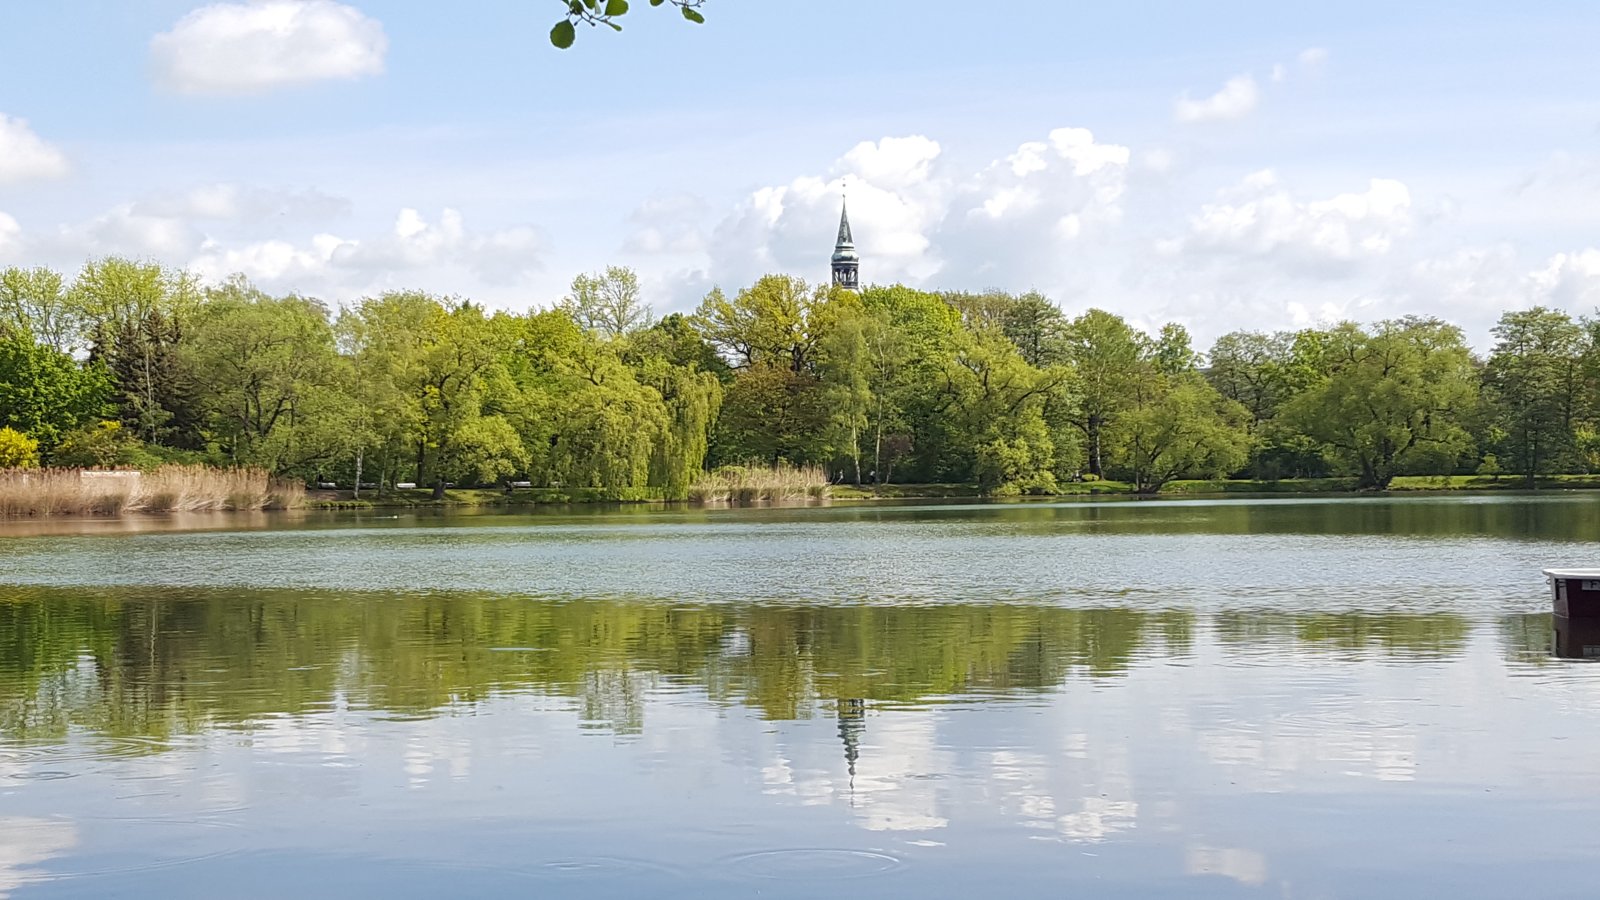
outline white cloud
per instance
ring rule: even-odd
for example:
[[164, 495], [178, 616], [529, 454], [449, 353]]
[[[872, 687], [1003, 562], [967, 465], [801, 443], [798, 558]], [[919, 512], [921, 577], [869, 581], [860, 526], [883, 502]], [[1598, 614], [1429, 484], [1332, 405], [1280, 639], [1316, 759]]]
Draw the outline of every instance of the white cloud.
[[151, 40], [150, 50], [157, 81], [172, 89], [187, 94], [245, 94], [326, 80], [351, 79], [382, 73], [388, 43], [381, 24], [353, 7], [328, 0], [253, 0], [243, 3], [217, 3], [194, 10]]
[[123, 255], [171, 261], [183, 258], [200, 246], [203, 236], [185, 221], [177, 217], [151, 215], [138, 211], [134, 204], [121, 204], [84, 223], [62, 226], [51, 232], [39, 235], [29, 242], [50, 256], [75, 255], [80, 258], [107, 255]]
[[4, 255], [12, 248], [18, 245], [21, 232], [20, 226], [16, 219], [4, 212], [0, 212], [0, 255]]
[[347, 214], [351, 207], [349, 200], [312, 189], [274, 189], [244, 186], [230, 183], [217, 183], [195, 187], [187, 191], [159, 194], [134, 203], [134, 211], [146, 215], [251, 222], [270, 222], [276, 219], [298, 220], [322, 220]]
[[1330, 57], [1330, 53], [1327, 49], [1319, 47], [1312, 47], [1302, 51], [1297, 55], [1297, 60], [1301, 66], [1310, 69], [1315, 69], [1324, 65]]
[[1248, 74], [1242, 74], [1228, 80], [1218, 92], [1203, 99], [1192, 99], [1186, 92], [1175, 101], [1174, 114], [1176, 121], [1187, 124], [1239, 120], [1251, 114], [1259, 104], [1260, 92], [1254, 77]]
[[648, 198], [629, 215], [628, 222], [633, 227], [623, 242], [623, 252], [649, 256], [697, 254], [707, 250], [708, 244], [702, 222], [709, 209], [703, 198], [688, 193]]
[[940, 144], [924, 136], [891, 137], [859, 144], [839, 159], [827, 176], [806, 176], [755, 191], [715, 229], [709, 268], [725, 283], [740, 284], [766, 271], [792, 271], [824, 278], [842, 193], [847, 187], [850, 214], [858, 245], [867, 256], [862, 277], [871, 284], [903, 281], [957, 288], [1003, 284], [1058, 285], [1068, 279], [1081, 242], [1100, 239], [1119, 222], [1131, 152], [1126, 146], [1099, 142], [1086, 128], [1059, 128], [976, 171], [963, 172], [945, 162]]
[[347, 238], [325, 233], [315, 235], [302, 244], [276, 239], [233, 245], [210, 240], [187, 265], [203, 278], [218, 280], [238, 271], [270, 287], [292, 287], [303, 290], [354, 290], [359, 292], [408, 286], [404, 279], [426, 271], [465, 270], [488, 284], [517, 284], [543, 270], [542, 254], [545, 241], [540, 231], [528, 225], [481, 233], [468, 230], [459, 211], [446, 208], [432, 223], [414, 208], [401, 209], [390, 233], [370, 238]]
[[1397, 239], [1409, 233], [1413, 224], [1411, 195], [1405, 184], [1392, 179], [1371, 179], [1365, 192], [1340, 194], [1326, 200], [1305, 201], [1295, 198], [1269, 169], [1247, 176], [1239, 185], [1222, 193], [1219, 202], [1203, 206], [1189, 221], [1189, 234], [1181, 246], [1185, 250], [1252, 256], [1278, 255], [1286, 261], [1348, 261], [1389, 253]]
[[64, 154], [58, 149], [40, 138], [31, 128], [26, 120], [0, 114], [0, 184], [61, 177], [68, 173], [70, 166]]
[[1590, 248], [1579, 251], [1558, 253], [1549, 258], [1542, 268], [1529, 274], [1527, 281], [1531, 302], [1562, 307], [1571, 310], [1586, 312], [1600, 305], [1600, 249]]

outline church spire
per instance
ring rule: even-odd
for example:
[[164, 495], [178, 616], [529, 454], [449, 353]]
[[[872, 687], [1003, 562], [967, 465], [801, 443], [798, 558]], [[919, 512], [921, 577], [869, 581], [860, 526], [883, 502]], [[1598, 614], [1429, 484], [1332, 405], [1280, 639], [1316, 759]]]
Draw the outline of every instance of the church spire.
[[835, 249], [831, 259], [833, 284], [853, 290], [858, 288], [859, 256], [855, 248], [846, 203], [842, 197], [841, 204], [841, 214]]

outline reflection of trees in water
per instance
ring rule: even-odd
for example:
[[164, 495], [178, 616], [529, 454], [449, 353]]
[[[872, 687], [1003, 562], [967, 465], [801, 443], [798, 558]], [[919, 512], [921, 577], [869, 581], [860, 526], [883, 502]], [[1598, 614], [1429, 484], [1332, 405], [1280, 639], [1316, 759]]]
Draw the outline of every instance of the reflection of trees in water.
[[1421, 658], [1454, 656], [1465, 646], [1471, 627], [1467, 618], [1451, 613], [1374, 613], [1351, 612], [1285, 613], [1273, 611], [1230, 611], [1216, 614], [1213, 627], [1224, 646], [1243, 647], [1253, 645], [1271, 647], [1291, 642], [1323, 650], [1361, 653], [1377, 650], [1393, 655]]
[[[1555, 647], [1555, 620], [1550, 612], [1538, 613], [1521, 613], [1504, 615], [1499, 621], [1501, 641], [1507, 659], [1524, 665], [1543, 666], [1564, 664]], [[1579, 619], [1580, 626], [1588, 624]]]
[[[28, 590], [0, 596], [0, 733], [10, 738], [60, 738], [71, 725], [109, 736], [163, 737], [277, 714], [327, 709], [341, 695], [355, 705], [406, 713], [424, 713], [506, 691], [531, 691], [573, 698], [586, 722], [625, 733], [643, 729], [646, 700], [656, 689], [693, 687], [718, 702], [745, 704], [777, 719], [831, 716], [872, 703], [934, 703], [970, 695], [1007, 696], [1054, 689], [1074, 678], [1116, 678], [1139, 660], [1192, 652], [1196, 622], [1190, 611], [1117, 608], [1071, 609], [1037, 605], [819, 606], [726, 605], [689, 607], [621, 600], [564, 601], [456, 595], [358, 596], [285, 592], [167, 592], [157, 599], [135, 591]], [[1467, 639], [1467, 620], [1451, 615], [1221, 613], [1213, 624], [1224, 648], [1252, 644], [1433, 656], [1454, 653]]]

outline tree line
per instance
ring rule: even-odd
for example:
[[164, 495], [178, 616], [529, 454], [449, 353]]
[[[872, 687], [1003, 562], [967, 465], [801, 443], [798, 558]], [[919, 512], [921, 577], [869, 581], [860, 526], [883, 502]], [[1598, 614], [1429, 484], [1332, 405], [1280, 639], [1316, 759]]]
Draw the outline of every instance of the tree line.
[[1541, 475], [1600, 471], [1600, 322], [1545, 308], [1509, 311], [1500, 318], [1488, 357], [1476, 357], [1456, 325], [1421, 316], [1272, 333], [1233, 331], [1202, 354], [1180, 324], [1149, 333], [1100, 308], [1069, 316], [1041, 294], [929, 292], [894, 284], [852, 291], [772, 274], [730, 294], [715, 288], [693, 313], [655, 318], [628, 268], [580, 276], [554, 307], [517, 314], [416, 291], [390, 291], [338, 309], [297, 294], [271, 295], [239, 277], [212, 286], [158, 264], [109, 257], [88, 263], [73, 280], [43, 268], [0, 271], [0, 466], [147, 466], [170, 462], [257, 466], [315, 482], [445, 485], [520, 482], [602, 490], [620, 498], [682, 498], [702, 471], [728, 464], [820, 465], [840, 482], [975, 483], [989, 494], [1052, 493], [1068, 480], [1119, 479], [1151, 493], [1172, 479], [1354, 476], [1360, 487], [1382, 489], [1401, 474]]

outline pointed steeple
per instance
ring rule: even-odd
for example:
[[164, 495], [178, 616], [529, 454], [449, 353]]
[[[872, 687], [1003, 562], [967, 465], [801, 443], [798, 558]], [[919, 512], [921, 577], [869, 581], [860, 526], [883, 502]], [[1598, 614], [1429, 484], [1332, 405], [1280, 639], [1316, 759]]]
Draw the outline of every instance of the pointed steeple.
[[835, 249], [831, 259], [833, 284], [853, 290], [858, 288], [859, 256], [855, 248], [846, 205], [842, 197], [841, 206], [841, 214]]

